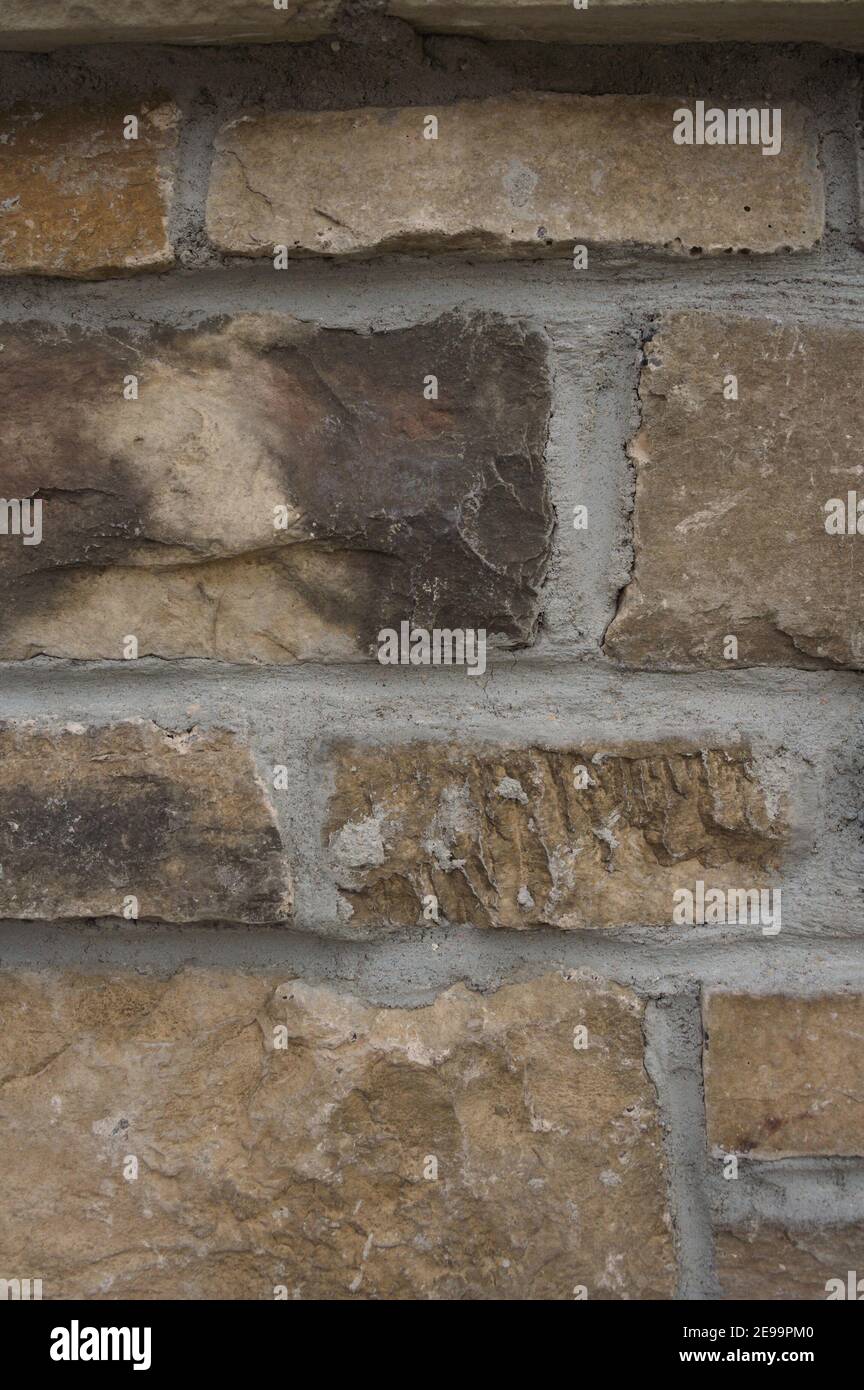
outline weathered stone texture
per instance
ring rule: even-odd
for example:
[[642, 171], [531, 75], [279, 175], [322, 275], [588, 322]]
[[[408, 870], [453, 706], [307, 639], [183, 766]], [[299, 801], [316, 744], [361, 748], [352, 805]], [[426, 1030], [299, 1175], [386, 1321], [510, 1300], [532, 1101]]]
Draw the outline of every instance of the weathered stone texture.
[[[861, 0], [696, 0], [592, 0], [582, 12], [550, 0], [389, 0], [387, 13], [407, 21], [421, 31], [475, 34], [493, 38], [579, 42], [700, 42], [718, 40], [816, 42], [860, 48], [864, 42], [864, 21]], [[41, 50], [72, 44], [140, 41], [175, 43], [231, 43], [309, 40], [332, 31], [338, 6], [336, 0], [291, 0], [287, 8], [276, 10], [271, 0], [110, 0], [7, 0], [0, 0], [0, 49]]]
[[782, 995], [760, 996], [709, 994], [705, 1007], [705, 1026], [708, 1039], [705, 1055], [705, 1084], [709, 1141], [715, 1149], [764, 1159], [808, 1155], [864, 1155], [864, 1059], [861, 1042], [864, 1031], [864, 997], [853, 995], [830, 995], [804, 999]]
[[[670, 315], [646, 348], [640, 388], [643, 423], [629, 450], [636, 466], [635, 567], [605, 641], [607, 654], [637, 667], [730, 667], [736, 663], [723, 657], [726, 636], [738, 638], [738, 664], [864, 667], [864, 550], [860, 536], [827, 533], [825, 503], [859, 491], [864, 462], [864, 406], [861, 401], [859, 364], [864, 338], [856, 329], [779, 324], [773, 321], [685, 313]], [[737, 377], [738, 399], [724, 399], [724, 383], [729, 373]]]
[[[0, 1159], [6, 1188], [0, 1216], [0, 1246], [7, 1269], [42, 1274], [45, 1298], [272, 1299], [278, 1286], [299, 1299], [572, 1299], [579, 1284], [591, 1299], [668, 1298], [674, 1292], [674, 1263], [656, 1099], [643, 1064], [642, 1003], [616, 986], [549, 976], [483, 996], [456, 985], [426, 1008], [376, 1009], [324, 988], [209, 970], [182, 972], [166, 982], [132, 973], [90, 977], [49, 973], [0, 974]], [[138, 1159], [138, 1180], [123, 1180], [128, 1155]], [[575, 1029], [587, 1028], [587, 1048], [574, 1049]]]
[[[488, 927], [523, 928], [552, 925], [567, 928], [670, 924], [674, 890], [701, 881], [719, 888], [771, 877], [784, 836], [779, 816], [771, 815], [746, 749], [683, 750], [675, 745], [600, 750], [482, 749], [415, 743], [381, 748], [339, 746], [333, 753], [335, 784], [325, 831], [335, 878], [344, 896], [351, 926], [409, 926], [423, 922], [424, 897], [436, 895], [442, 919]], [[588, 771], [592, 784], [576, 790], [573, 779], [580, 765]]]
[[223, 920], [250, 923], [281, 921], [291, 914], [290, 874], [273, 811], [247, 748], [226, 731], [172, 733], [146, 723], [133, 722], [86, 730], [75, 724], [56, 732], [44, 732], [24, 724], [0, 729], [0, 917], [28, 919], [122, 917], [130, 895], [138, 899], [138, 917], [178, 922]]
[[[864, 1225], [801, 1227], [756, 1221], [750, 1225], [718, 1230], [715, 1240], [717, 1269], [723, 1297], [730, 1300], [793, 1301], [817, 1301], [841, 1297], [837, 1280], [845, 1286], [848, 1299], [850, 1271], [857, 1273], [864, 1271]], [[863, 1288], [855, 1293], [858, 1300], [864, 1294]]]
[[750, 42], [816, 42], [859, 49], [864, 45], [864, 4], [859, 0], [590, 0], [582, 11], [556, 0], [388, 0], [388, 12], [404, 19], [421, 31], [472, 34], [500, 39], [555, 40], [576, 43], [682, 43], [736, 40]]
[[[440, 107], [280, 113], [241, 117], [224, 128], [217, 141], [206, 220], [211, 239], [222, 251], [248, 256], [270, 256], [281, 245], [291, 254], [362, 255], [393, 252], [469, 251], [493, 256], [571, 254], [574, 243], [605, 245], [638, 244], [677, 251], [747, 249], [757, 252], [813, 247], [822, 233], [823, 199], [814, 138], [801, 107], [784, 105], [781, 154], [767, 159], [757, 146], [696, 147], [673, 143], [673, 112], [680, 103], [648, 97], [519, 94]], [[424, 121], [433, 114], [438, 120], [438, 139], [424, 139]]]
[[276, 9], [273, 0], [73, 0], [0, 0], [0, 49], [43, 50], [71, 44], [119, 42], [214, 43], [311, 40], [329, 31], [339, 0], [291, 0], [287, 8]]
[[[19, 105], [0, 113], [0, 274], [36, 274], [70, 278], [88, 278], [163, 269], [174, 261], [168, 223], [174, 189], [178, 109], [170, 103], [144, 105], [132, 100], [128, 105], [47, 107]], [[130, 114], [138, 118], [138, 138], [124, 139], [124, 117]]]
[[[115, 331], [92, 335], [31, 325], [2, 332], [0, 359], [0, 496], [44, 499], [42, 544], [6, 536], [0, 548], [0, 657], [121, 658], [127, 634], [138, 637], [138, 654], [248, 661], [361, 660], [377, 652], [377, 632], [408, 619], [428, 628], [481, 627], [519, 644], [533, 639], [554, 526], [543, 461], [550, 406], [547, 346], [540, 334], [494, 316], [448, 317], [409, 329], [371, 334], [319, 329], [286, 318], [248, 316], [189, 332], [161, 331], [139, 340]], [[137, 374], [139, 399], [123, 399], [124, 378]], [[438, 400], [424, 399], [424, 377], [438, 376]]]

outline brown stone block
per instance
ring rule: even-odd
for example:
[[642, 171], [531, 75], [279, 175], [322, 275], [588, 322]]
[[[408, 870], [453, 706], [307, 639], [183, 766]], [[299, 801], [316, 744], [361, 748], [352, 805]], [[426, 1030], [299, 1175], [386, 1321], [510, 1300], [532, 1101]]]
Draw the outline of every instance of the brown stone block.
[[[16, 106], [0, 113], [0, 274], [34, 274], [83, 279], [165, 269], [175, 259], [167, 227], [174, 189], [178, 109], [168, 102], [145, 105], [131, 99], [127, 105], [46, 107]], [[129, 115], [137, 119], [137, 138], [123, 138]]]
[[122, 917], [184, 922], [221, 920], [256, 923], [284, 920], [291, 915], [291, 876], [275, 816], [248, 749], [227, 731], [173, 733], [146, 723], [129, 722], [101, 729], [72, 726], [57, 732], [42, 731], [25, 724], [0, 729], [0, 917], [30, 919]]

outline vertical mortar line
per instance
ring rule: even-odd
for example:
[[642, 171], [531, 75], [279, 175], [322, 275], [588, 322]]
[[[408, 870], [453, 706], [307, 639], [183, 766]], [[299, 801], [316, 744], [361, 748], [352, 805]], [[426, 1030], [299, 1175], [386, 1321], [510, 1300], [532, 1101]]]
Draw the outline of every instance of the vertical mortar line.
[[850, 66], [845, 79], [835, 89], [827, 88], [822, 102], [806, 103], [813, 112], [817, 136], [817, 159], [824, 190], [825, 204], [825, 232], [819, 254], [821, 258], [834, 247], [839, 256], [851, 256], [853, 269], [857, 243], [859, 215], [857, 193], [858, 140], [856, 126], [860, 96], [860, 85], [857, 72]]
[[197, 269], [221, 264], [222, 258], [210, 247], [206, 232], [206, 207], [215, 139], [223, 120], [215, 104], [207, 104], [198, 84], [174, 90], [173, 97], [181, 111], [176, 157], [176, 179], [169, 220], [169, 230], [176, 257], [176, 268]]
[[708, 1158], [702, 1068], [701, 994], [697, 989], [649, 1000], [644, 1016], [645, 1066], [657, 1092], [667, 1160], [669, 1198], [676, 1238], [679, 1279], [677, 1297], [682, 1300], [705, 1300], [720, 1297], [714, 1266], [713, 1232], [708, 1189]]

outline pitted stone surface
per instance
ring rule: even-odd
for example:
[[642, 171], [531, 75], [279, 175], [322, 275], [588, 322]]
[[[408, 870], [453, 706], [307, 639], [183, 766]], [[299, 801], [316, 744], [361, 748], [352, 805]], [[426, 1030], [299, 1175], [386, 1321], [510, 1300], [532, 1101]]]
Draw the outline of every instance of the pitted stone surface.
[[333, 873], [345, 899], [348, 926], [409, 926], [421, 924], [431, 895], [442, 918], [458, 923], [507, 928], [666, 925], [673, 921], [674, 891], [699, 881], [723, 888], [770, 879], [785, 840], [781, 815], [769, 813], [756, 769], [746, 749], [692, 749], [674, 742], [661, 746], [573, 750], [476, 748], [420, 743], [366, 749], [353, 744], [337, 748], [332, 756], [335, 784], [326, 830]]
[[518, 93], [511, 96], [433, 106], [243, 115], [225, 126], [217, 140], [207, 210], [208, 233], [217, 248], [230, 254], [271, 257], [279, 246], [290, 255], [358, 255], [463, 251], [495, 257], [573, 254], [574, 244], [639, 245], [679, 252], [772, 251], [813, 248], [821, 236], [825, 211], [814, 137], [805, 110], [791, 102], [783, 106], [781, 151], [768, 158], [757, 145], [687, 146], [673, 141], [674, 113], [682, 103], [650, 97]]

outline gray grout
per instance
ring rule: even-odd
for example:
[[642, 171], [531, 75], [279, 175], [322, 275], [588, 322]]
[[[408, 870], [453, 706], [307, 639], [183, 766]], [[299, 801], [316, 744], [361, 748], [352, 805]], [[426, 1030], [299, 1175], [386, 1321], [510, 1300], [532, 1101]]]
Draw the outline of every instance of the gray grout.
[[648, 1003], [645, 1016], [646, 1051], [645, 1063], [656, 1089], [665, 1136], [671, 1202], [679, 1265], [678, 1298], [685, 1300], [711, 1299], [720, 1296], [714, 1266], [712, 1219], [706, 1193], [706, 1133], [701, 1061], [702, 1037], [700, 1001], [698, 992], [665, 996]]

